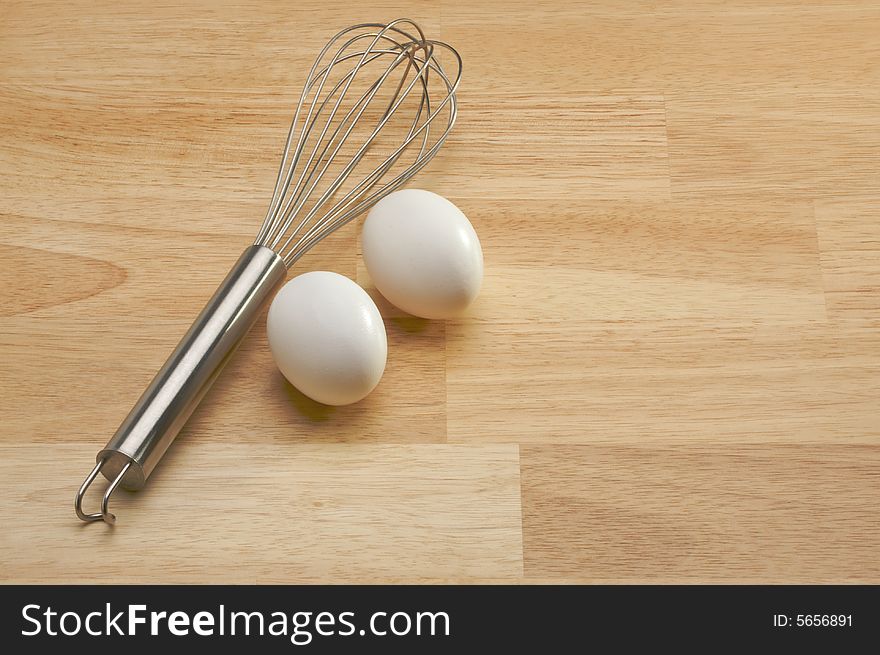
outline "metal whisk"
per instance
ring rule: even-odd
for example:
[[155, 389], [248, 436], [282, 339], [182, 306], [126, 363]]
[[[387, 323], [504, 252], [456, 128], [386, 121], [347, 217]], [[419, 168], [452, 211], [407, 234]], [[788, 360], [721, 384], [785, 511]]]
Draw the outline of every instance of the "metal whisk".
[[[426, 38], [421, 28], [408, 18], [390, 22], [355, 25], [338, 33], [323, 48], [308, 75], [289, 131], [269, 209], [253, 245], [246, 249], [104, 449], [97, 454], [96, 463], [76, 494], [75, 509], [80, 520], [115, 523], [116, 517], [108, 511], [110, 497], [117, 488], [140, 489], [255, 320], [261, 308], [284, 281], [288, 269], [313, 246], [406, 182], [430, 161], [443, 144], [455, 122], [457, 110], [455, 93], [461, 77], [461, 58], [450, 45]], [[110, 481], [103, 495], [100, 512], [88, 514], [82, 511], [83, 495], [100, 472]], [[454, 67], [454, 74], [447, 74], [437, 57], [442, 52]]]

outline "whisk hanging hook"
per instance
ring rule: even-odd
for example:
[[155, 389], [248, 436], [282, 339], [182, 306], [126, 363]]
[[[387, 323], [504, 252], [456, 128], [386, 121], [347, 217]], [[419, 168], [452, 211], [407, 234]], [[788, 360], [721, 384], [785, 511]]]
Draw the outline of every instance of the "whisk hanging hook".
[[75, 497], [75, 510], [78, 517], [83, 521], [90, 522], [102, 520], [109, 525], [114, 525], [117, 517], [109, 511], [109, 501], [112, 494], [121, 483], [132, 464], [131, 460], [127, 462], [113, 479], [102, 495], [101, 512], [89, 514], [83, 513], [82, 506], [85, 493], [104, 466], [109, 458], [105, 457], [100, 459], [80, 487]]

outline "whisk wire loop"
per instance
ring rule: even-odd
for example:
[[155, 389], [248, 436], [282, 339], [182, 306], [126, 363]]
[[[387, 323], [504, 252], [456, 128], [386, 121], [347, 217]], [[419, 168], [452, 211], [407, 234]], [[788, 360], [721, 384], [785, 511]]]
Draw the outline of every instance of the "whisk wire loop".
[[[457, 113], [455, 94], [461, 78], [461, 59], [457, 52], [445, 42], [427, 39], [420, 27], [406, 18], [386, 24], [366, 23], [340, 31], [324, 46], [308, 73], [287, 137], [268, 211], [254, 244], [275, 249], [288, 267], [325, 237], [360, 214], [411, 178], [435, 155], [453, 127]], [[455, 72], [448, 74], [439, 61], [440, 51], [452, 57]], [[379, 74], [368, 79], [364, 71], [376, 63], [382, 64]], [[391, 143], [378, 152], [385, 136]], [[369, 158], [378, 164], [365, 166]], [[439, 131], [430, 129], [440, 123]]]

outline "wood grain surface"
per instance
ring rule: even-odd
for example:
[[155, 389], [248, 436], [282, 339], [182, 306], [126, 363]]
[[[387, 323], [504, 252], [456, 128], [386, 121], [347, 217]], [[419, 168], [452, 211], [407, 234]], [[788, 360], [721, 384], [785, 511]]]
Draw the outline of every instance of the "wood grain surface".
[[[350, 581], [735, 582], [880, 582], [880, 7], [876, 1], [713, 0], [672, 2], [456, 0], [384, 2], [181, 0], [174, 2], [4, 0], [0, 9], [0, 219], [0, 582], [346, 582]], [[118, 526], [82, 525], [73, 514], [73, 494], [102, 447], [239, 253], [252, 239], [265, 210], [295, 96], [314, 55], [332, 33], [349, 24], [401, 16], [416, 18], [430, 35], [452, 42], [465, 58], [459, 122], [446, 147], [414, 184], [448, 196], [471, 218], [482, 240], [487, 271], [481, 296], [462, 319], [440, 323], [404, 316], [374, 292], [360, 258], [358, 225], [343, 229], [303, 259], [297, 271], [328, 269], [356, 278], [377, 299], [389, 332], [389, 362], [382, 383], [365, 401], [342, 409], [319, 406], [292, 388], [273, 367], [262, 318], [142, 492], [117, 494]]]

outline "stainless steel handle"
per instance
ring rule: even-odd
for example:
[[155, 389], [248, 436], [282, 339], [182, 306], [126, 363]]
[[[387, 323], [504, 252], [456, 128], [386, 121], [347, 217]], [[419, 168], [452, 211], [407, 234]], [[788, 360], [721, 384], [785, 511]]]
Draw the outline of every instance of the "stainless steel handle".
[[[282, 258], [268, 247], [254, 245], [246, 249], [108, 443], [97, 455], [97, 465], [77, 495], [76, 513], [85, 520], [109, 520], [106, 501], [117, 485], [130, 489], [140, 489], [257, 318], [260, 309], [286, 278], [287, 269]], [[113, 483], [105, 494], [103, 513], [87, 515], [81, 511], [82, 495], [99, 471]]]

